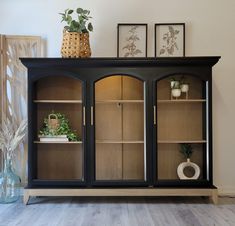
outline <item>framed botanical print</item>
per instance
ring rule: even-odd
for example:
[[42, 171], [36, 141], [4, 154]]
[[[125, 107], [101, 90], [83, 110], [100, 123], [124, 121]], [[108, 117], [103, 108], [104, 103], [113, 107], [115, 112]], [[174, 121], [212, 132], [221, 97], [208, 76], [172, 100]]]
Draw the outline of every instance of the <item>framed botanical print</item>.
[[120, 57], [147, 57], [147, 24], [118, 24], [117, 29], [117, 56]]
[[180, 57], [185, 56], [185, 23], [165, 23], [161, 24], [155, 24], [155, 57]]

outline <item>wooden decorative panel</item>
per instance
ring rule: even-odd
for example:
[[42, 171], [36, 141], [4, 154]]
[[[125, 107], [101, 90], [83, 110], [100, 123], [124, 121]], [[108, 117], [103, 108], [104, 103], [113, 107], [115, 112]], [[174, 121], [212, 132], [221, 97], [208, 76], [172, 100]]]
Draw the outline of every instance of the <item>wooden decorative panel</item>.
[[[1, 45], [1, 60], [1, 71], [0, 79], [1, 85], [1, 99], [0, 97], [1, 105], [1, 111], [6, 115], [11, 118], [15, 125], [19, 125], [21, 120], [27, 117], [27, 72], [25, 67], [21, 63], [19, 59], [21, 57], [37, 57], [42, 56], [42, 50], [41, 38], [37, 36], [12, 36], [0, 35]], [[22, 180], [23, 184], [25, 184], [27, 180], [26, 172], [27, 164], [27, 139], [19, 148], [20, 149], [17, 153], [15, 164], [16, 171], [20, 176]], [[11, 116], [15, 115], [15, 117]]]

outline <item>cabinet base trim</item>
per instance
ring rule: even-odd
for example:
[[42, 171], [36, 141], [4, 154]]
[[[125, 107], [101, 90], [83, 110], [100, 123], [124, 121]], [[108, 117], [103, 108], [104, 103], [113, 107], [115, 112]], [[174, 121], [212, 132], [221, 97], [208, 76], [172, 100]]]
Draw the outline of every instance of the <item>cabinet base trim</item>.
[[210, 197], [212, 202], [217, 205], [218, 196], [218, 192], [216, 188], [211, 189], [205, 188], [201, 189], [195, 188], [190, 188], [185, 189], [179, 188], [170, 188], [172, 189], [164, 188], [111, 188], [93, 189], [95, 188], [90, 189], [86, 189], [80, 188], [82, 189], [24, 189], [24, 204], [28, 204], [30, 196], [206, 196]]

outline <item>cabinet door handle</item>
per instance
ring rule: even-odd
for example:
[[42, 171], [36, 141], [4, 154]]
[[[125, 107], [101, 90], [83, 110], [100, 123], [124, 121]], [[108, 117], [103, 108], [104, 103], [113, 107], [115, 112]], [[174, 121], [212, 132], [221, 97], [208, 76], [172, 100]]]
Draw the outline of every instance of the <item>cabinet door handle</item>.
[[83, 126], [87, 125], [86, 124], [86, 108], [87, 107], [83, 106]]
[[93, 106], [91, 106], [91, 124], [93, 127]]
[[156, 107], [155, 104], [153, 108], [155, 109], [153, 109], [154, 111], [154, 125], [156, 125]]

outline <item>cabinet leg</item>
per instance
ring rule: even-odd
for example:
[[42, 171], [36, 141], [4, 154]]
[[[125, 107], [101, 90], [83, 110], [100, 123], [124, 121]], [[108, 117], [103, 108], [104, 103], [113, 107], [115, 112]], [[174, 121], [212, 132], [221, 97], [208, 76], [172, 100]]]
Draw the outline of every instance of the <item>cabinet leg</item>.
[[213, 204], [217, 205], [218, 203], [218, 193], [217, 189], [214, 189], [212, 192], [211, 200]]
[[25, 205], [27, 205], [30, 197], [27, 191], [24, 191], [23, 201]]

